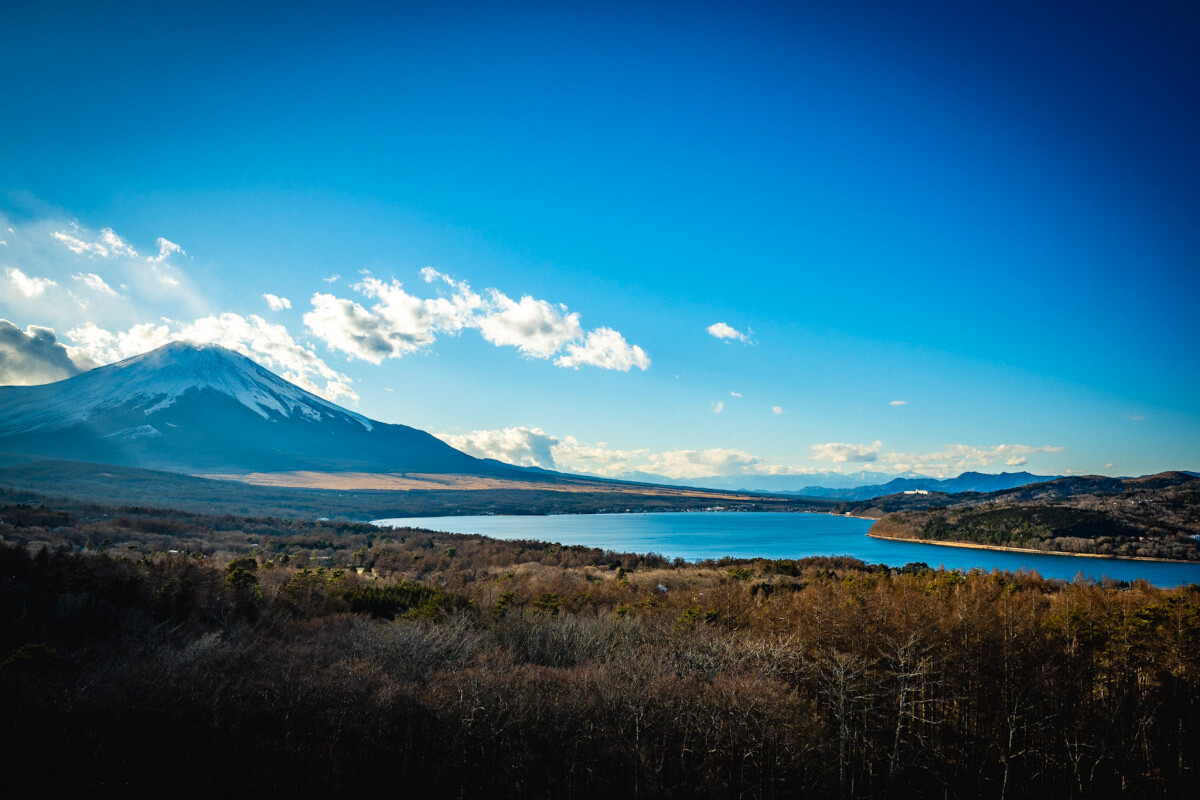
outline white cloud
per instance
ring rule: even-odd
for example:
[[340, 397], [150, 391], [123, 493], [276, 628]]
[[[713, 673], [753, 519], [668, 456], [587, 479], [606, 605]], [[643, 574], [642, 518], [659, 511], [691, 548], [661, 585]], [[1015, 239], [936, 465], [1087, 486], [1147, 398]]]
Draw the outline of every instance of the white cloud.
[[477, 457], [496, 459], [513, 465], [556, 469], [556, 464], [552, 449], [559, 441], [538, 428], [512, 427], [499, 430], [479, 430], [464, 434], [437, 434], [451, 446]]
[[322, 279], [324, 282], [332, 284], [338, 281], [342, 277], [338, 274], [334, 274], [330, 276]]
[[784, 413], [784, 409], [777, 405], [771, 407], [772, 412], [777, 415], [781, 415]]
[[[87, 310], [85, 319], [105, 328], [126, 327], [133, 320], [154, 318], [161, 315], [190, 318], [207, 310], [201, 294], [174, 262], [184, 251], [179, 245], [161, 237], [155, 240], [156, 248], [148, 254], [108, 226], [94, 230], [81, 226], [79, 222], [50, 218], [23, 222], [11, 239], [13, 263], [26, 273], [42, 275], [62, 286], [75, 286], [74, 290], [61, 293], [46, 292], [38, 303], [21, 307], [19, 313], [30, 314], [63, 330], [81, 324], [80, 307]], [[7, 308], [0, 297], [0, 313], [16, 313], [17, 309]], [[62, 302], [66, 296], [76, 302]]]
[[110, 228], [103, 228], [97, 237], [90, 239], [77, 223], [71, 223], [71, 231], [54, 231], [50, 235], [76, 254], [112, 258], [123, 256], [138, 258], [138, 253]]
[[586, 444], [571, 436], [559, 438], [535, 427], [512, 427], [495, 430], [480, 430], [462, 434], [442, 433], [437, 435], [448, 444], [478, 457], [491, 458], [523, 466], [533, 466], [567, 472], [612, 477], [630, 476], [638, 473], [658, 475], [675, 480], [683, 480], [728, 475], [804, 475], [821, 473], [820, 469], [772, 464], [742, 450], [721, 448], [701, 449], [682, 449], [653, 453], [644, 448], [634, 449], [611, 448], [604, 443]]
[[279, 296], [269, 293], [265, 293], [261, 295], [262, 299], [266, 301], [271, 311], [280, 311], [285, 309], [289, 309], [293, 306], [288, 298]]
[[560, 439], [536, 427], [519, 426], [495, 430], [479, 430], [461, 434], [441, 433], [436, 435], [452, 446], [478, 457], [495, 459], [517, 465], [611, 477], [635, 471], [634, 462], [645, 453], [645, 449], [623, 450], [608, 448], [604, 444], [590, 445], [579, 442], [575, 437], [569, 436]]
[[724, 322], [717, 322], [707, 327], [707, 332], [714, 337], [720, 339], [726, 339], [747, 342], [749, 338], [747, 334], [736, 329]]
[[581, 365], [589, 365], [612, 370], [628, 371], [635, 366], [644, 371], [650, 366], [650, 359], [641, 347], [629, 344], [619, 332], [607, 327], [602, 327], [589, 332], [583, 344], [572, 343], [567, 345], [565, 354], [556, 359], [554, 363], [559, 366], [577, 368]]
[[894, 406], [902, 406], [907, 405], [907, 401], [903, 400], [894, 400], [890, 401], [889, 405]]
[[74, 280], [81, 281], [89, 288], [96, 292], [110, 296], [117, 297], [117, 292], [110, 287], [100, 276], [94, 273], [77, 273], [72, 276]]
[[[516, 301], [493, 289], [490, 300], [493, 310], [479, 319], [478, 326], [483, 337], [497, 346], [515, 346], [524, 354], [543, 359], [551, 357], [568, 343], [584, 336], [578, 313], [569, 313], [564, 305], [555, 306], [544, 300], [537, 300], [527, 295]], [[571, 353], [557, 361], [562, 366], [575, 366], [579, 363], [591, 363], [585, 360], [590, 354], [580, 352], [578, 363]]]
[[74, 254], [107, 259], [128, 259], [140, 264], [148, 264], [158, 283], [170, 287], [178, 287], [182, 284], [179, 278], [167, 272], [164, 268], [174, 269], [167, 261], [174, 254], [187, 255], [182, 247], [176, 243], [161, 237], [156, 238], [157, 255], [143, 256], [111, 228], [102, 228], [98, 234], [92, 234], [75, 222], [71, 222], [66, 230], [51, 231], [50, 237], [58, 241]]
[[647, 472], [677, 479], [712, 476], [760, 461], [749, 454], [735, 450], [679, 450], [650, 454], [644, 449], [625, 450], [609, 448], [601, 444], [587, 445], [570, 436], [560, 439], [536, 427], [512, 427], [496, 430], [481, 430], [463, 434], [437, 434], [448, 444], [478, 457], [493, 458], [512, 464], [611, 477], [637, 472]]
[[730, 396], [736, 398], [741, 398], [744, 396], [740, 393], [735, 391], [730, 391]]
[[343, 398], [357, 402], [358, 396], [350, 386], [350, 378], [332, 369], [310, 349], [296, 343], [284, 326], [269, 323], [257, 315], [242, 316], [233, 313], [206, 316], [184, 325], [170, 320], [136, 325], [125, 331], [107, 331], [90, 322], [69, 331], [67, 335], [79, 348], [97, 363], [109, 363], [148, 351], [172, 341], [218, 344], [246, 355], [308, 391], [336, 402]]
[[937, 452], [921, 453], [884, 453], [879, 456], [880, 462], [898, 471], [916, 471], [936, 475], [955, 474], [966, 470], [986, 468], [999, 464], [1018, 466], [1026, 464], [1028, 455], [1062, 452], [1062, 446], [1037, 446], [1004, 444], [988, 447], [957, 444], [947, 446]]
[[42, 295], [47, 288], [57, 286], [55, 281], [47, 278], [29, 277], [19, 269], [12, 267], [6, 270], [6, 274], [12, 284], [19, 291], [27, 298], [33, 298]]
[[351, 288], [376, 301], [369, 309], [355, 301], [324, 293], [312, 295], [313, 310], [303, 315], [307, 329], [331, 347], [378, 365], [385, 358], [399, 358], [433, 344], [439, 334], [455, 334], [466, 328], [477, 329], [484, 339], [497, 346], [512, 346], [531, 358], [549, 359], [557, 355], [554, 364], [563, 367], [596, 366], [605, 369], [627, 371], [634, 367], [647, 369], [651, 361], [642, 348], [629, 344], [619, 332], [604, 326], [587, 332], [580, 323], [580, 315], [564, 306], [524, 295], [518, 301], [492, 288], [482, 295], [473, 291], [469, 285], [427, 266], [420, 272], [426, 283], [446, 284], [450, 291], [427, 299], [409, 293], [398, 280], [387, 282], [368, 276]]
[[647, 451], [643, 449], [619, 449], [609, 448], [603, 442], [592, 445], [582, 443], [572, 436], [566, 436], [551, 449], [559, 470], [586, 473], [612, 477], [636, 471], [635, 464]]
[[164, 238], [160, 237], [155, 240], [159, 249], [158, 256], [148, 257], [145, 259], [151, 263], [156, 264], [164, 262], [173, 254], [177, 253], [183, 255], [187, 255], [181, 246]]
[[713, 409], [714, 413], [720, 414], [724, 409], [724, 401], [718, 401], [713, 405]]
[[103, 329], [90, 321], [67, 331], [66, 335], [78, 348], [99, 364], [107, 364], [149, 351], [171, 341], [170, 329], [166, 324], [144, 323], [135, 325], [125, 331], [114, 332]]
[[745, 474], [749, 468], [758, 466], [762, 460], [746, 452], [736, 449], [715, 448], [703, 450], [674, 450], [650, 455], [642, 471], [653, 473], [676, 479], [690, 479], [735, 474]]
[[341, 299], [329, 294], [315, 293], [311, 300], [313, 310], [304, 314], [303, 320], [308, 329], [330, 347], [375, 364], [381, 363], [384, 357], [396, 357], [406, 352], [412, 352], [420, 347], [421, 342], [405, 342], [397, 337], [389, 335], [380, 318], [353, 301]]
[[451, 285], [456, 285], [454, 280], [449, 276], [430, 266], [425, 266], [420, 272], [422, 277], [426, 283], [433, 283], [440, 280]]
[[830, 461], [835, 463], [858, 462], [871, 462], [876, 460], [882, 442], [877, 440], [871, 444], [826, 443], [811, 445], [814, 460]]
[[1000, 463], [1010, 466], [1023, 465], [1027, 454], [1059, 452], [1062, 448], [1049, 446], [1002, 445], [986, 448], [955, 445], [934, 453], [904, 454], [881, 452], [882, 441], [865, 444], [827, 443], [812, 446], [813, 459], [846, 466], [832, 469], [818, 467], [773, 463], [743, 450], [730, 448], [682, 449], [654, 452], [644, 449], [614, 449], [602, 442], [594, 445], [585, 444], [573, 437], [557, 437], [537, 427], [513, 427], [496, 430], [480, 430], [462, 434], [438, 434], [444, 441], [470, 454], [525, 466], [533, 466], [567, 472], [612, 477], [650, 474], [678, 480], [734, 476], [808, 476], [838, 473], [838, 469], [851, 471], [851, 465], [873, 462], [873, 469], [883, 472], [917, 471], [942, 476]]

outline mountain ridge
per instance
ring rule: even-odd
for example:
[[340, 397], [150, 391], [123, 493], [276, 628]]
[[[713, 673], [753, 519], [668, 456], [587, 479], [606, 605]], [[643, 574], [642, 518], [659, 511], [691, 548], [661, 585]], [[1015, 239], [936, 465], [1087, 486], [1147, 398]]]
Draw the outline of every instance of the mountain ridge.
[[854, 487], [845, 489], [827, 489], [813, 486], [794, 492], [807, 496], [844, 500], [865, 500], [908, 492], [957, 494], [971, 492], [985, 493], [1007, 490], [1056, 480], [1060, 476], [1039, 476], [1025, 471], [1013, 473], [1003, 472], [994, 474], [966, 471], [954, 478], [942, 479], [927, 477], [910, 478], [898, 477], [883, 484]]
[[49, 385], [0, 387], [0, 450], [44, 457], [197, 473], [300, 470], [417, 472], [479, 474], [524, 474], [522, 468], [464, 454], [428, 433], [411, 427], [377, 422], [310, 393], [237, 352], [219, 346], [174, 343]]

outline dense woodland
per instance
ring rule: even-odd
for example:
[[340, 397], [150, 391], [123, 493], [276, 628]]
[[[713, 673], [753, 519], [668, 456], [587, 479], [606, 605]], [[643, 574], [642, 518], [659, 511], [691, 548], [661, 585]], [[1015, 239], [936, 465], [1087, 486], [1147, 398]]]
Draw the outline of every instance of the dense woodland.
[[838, 558], [687, 563], [583, 548], [337, 523], [207, 516], [146, 508], [0, 506], [0, 748], [47, 795], [164, 792], [181, 795], [361, 791], [442, 796], [817, 797], [1196, 797], [1200, 764], [1200, 588], [1048, 581], [1029, 575], [946, 572], [918, 564], [892, 570]]

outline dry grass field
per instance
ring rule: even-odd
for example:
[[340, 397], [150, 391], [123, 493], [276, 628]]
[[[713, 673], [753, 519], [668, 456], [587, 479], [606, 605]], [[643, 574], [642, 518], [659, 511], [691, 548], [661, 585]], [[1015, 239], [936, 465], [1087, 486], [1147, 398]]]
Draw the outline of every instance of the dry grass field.
[[252, 485], [283, 488], [318, 489], [341, 491], [371, 490], [388, 491], [414, 491], [447, 490], [461, 491], [512, 490], [553, 491], [570, 493], [599, 492], [645, 496], [708, 498], [715, 502], [745, 500], [747, 494], [714, 490], [592, 480], [565, 476], [555, 476], [547, 480], [519, 480], [458, 474], [334, 472], [291, 471], [287, 472], [261, 472], [234, 474], [208, 474], [198, 477], [235, 481]]

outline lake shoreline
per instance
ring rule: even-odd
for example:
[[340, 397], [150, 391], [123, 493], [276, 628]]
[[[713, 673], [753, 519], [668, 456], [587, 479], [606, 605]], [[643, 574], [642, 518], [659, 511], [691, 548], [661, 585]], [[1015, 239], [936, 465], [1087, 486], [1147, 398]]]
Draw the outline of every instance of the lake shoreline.
[[1082, 553], [982, 544], [978, 543], [917, 539], [882, 535], [869, 532], [865, 535], [875, 539], [916, 544], [922, 544], [984, 550], [1053, 556], [1057, 555], [1078, 557], [1177, 564], [1198, 564], [1199, 562], [1180, 559], [1170, 559], [1150, 557], [1140, 557], [1090, 553]]
[[381, 527], [414, 527], [460, 534], [477, 534], [501, 540], [532, 540], [607, 550], [617, 553], [654, 553], [670, 559], [681, 558], [686, 561], [825, 558], [843, 556], [897, 568], [913, 562], [943, 563], [948, 569], [989, 571], [995, 568], [1009, 571], [1036, 570], [1044, 577], [1071, 581], [1078, 572], [1132, 582], [1141, 577], [1162, 588], [1200, 583], [1200, 562], [1159, 560], [1153, 561], [1095, 556], [1086, 561], [1053, 558], [1060, 553], [1032, 550], [1009, 552], [999, 548], [959, 546], [954, 550], [944, 546], [936, 553], [920, 545], [940, 543], [871, 535], [878, 520], [849, 517], [843, 514], [754, 512], [720, 513], [617, 513], [573, 515], [404, 517], [371, 520]]

